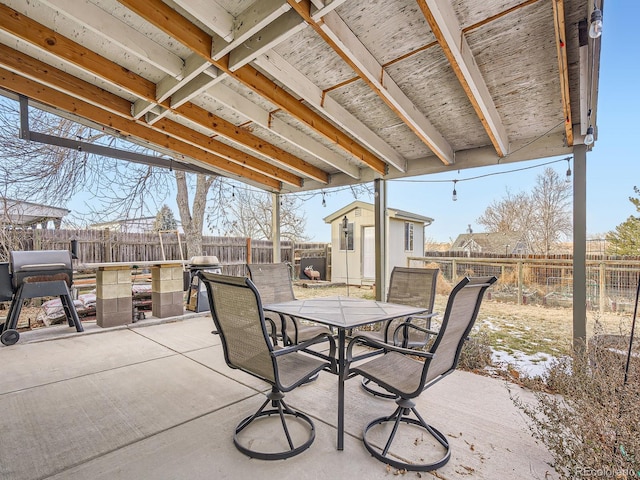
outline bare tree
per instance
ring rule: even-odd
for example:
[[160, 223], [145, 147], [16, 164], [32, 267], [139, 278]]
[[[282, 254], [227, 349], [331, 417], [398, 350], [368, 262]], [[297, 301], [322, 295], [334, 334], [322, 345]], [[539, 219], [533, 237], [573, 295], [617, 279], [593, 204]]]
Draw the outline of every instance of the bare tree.
[[571, 213], [571, 185], [562, 179], [554, 169], [547, 167], [543, 173], [537, 177], [537, 182], [531, 194], [523, 192], [513, 194], [508, 191], [503, 199], [494, 201], [476, 221], [483, 226], [490, 232], [517, 232], [532, 253], [549, 254], [552, 247], [566, 236], [570, 236], [572, 230]]
[[[193, 205], [189, 208], [189, 192], [188, 179], [193, 176], [181, 172], [94, 155], [82, 151], [21, 140], [18, 136], [19, 120], [18, 103], [3, 97], [0, 102], [0, 192], [3, 196], [38, 202], [65, 205], [76, 193], [91, 191], [93, 195], [86, 203], [90, 213], [87, 217], [93, 222], [145, 216], [157, 211], [173, 189], [172, 185], [174, 178], [177, 185], [177, 198], [182, 224], [187, 234], [187, 252], [189, 256], [201, 255], [202, 229], [208, 193], [217, 176], [196, 175]], [[32, 130], [52, 135], [155, 155], [154, 151], [31, 107], [29, 117]]]
[[529, 196], [524, 192], [513, 194], [508, 189], [505, 197], [500, 200], [494, 200], [485, 211], [477, 220], [478, 223], [485, 226], [488, 231], [501, 233], [506, 232], [519, 232], [529, 228], [532, 220], [529, 210], [530, 202]]
[[[272, 196], [268, 193], [248, 189], [232, 188], [231, 196], [227, 196], [226, 205], [224, 212], [224, 217], [221, 222], [224, 233], [236, 236], [271, 240], [273, 235], [272, 226]], [[302, 201], [297, 197], [285, 195], [281, 197], [281, 236], [294, 241], [303, 241], [309, 238], [305, 236], [306, 218], [300, 212]]]
[[534, 216], [536, 220], [537, 228], [530, 230], [534, 233], [533, 243], [541, 253], [549, 254], [552, 246], [557, 243], [563, 238], [570, 237], [572, 230], [571, 203], [571, 189], [570, 184], [560, 177], [558, 173], [548, 166], [542, 175], [538, 175], [536, 184], [531, 197]]

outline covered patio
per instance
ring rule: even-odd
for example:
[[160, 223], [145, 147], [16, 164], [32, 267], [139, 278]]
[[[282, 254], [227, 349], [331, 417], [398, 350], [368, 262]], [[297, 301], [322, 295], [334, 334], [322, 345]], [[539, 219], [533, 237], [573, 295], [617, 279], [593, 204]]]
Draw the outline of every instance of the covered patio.
[[[0, 94], [22, 101], [20, 137], [166, 167], [225, 176], [274, 193], [274, 260], [279, 252], [279, 195], [373, 182], [375, 190], [376, 235], [376, 296], [384, 298], [388, 240], [386, 236], [386, 180], [563, 155], [573, 155], [574, 217], [573, 256], [574, 339], [583, 340], [586, 335], [586, 155], [597, 136], [597, 108], [603, 2], [590, 0], [251, 0], [194, 2], [190, 0], [0, 0]], [[76, 139], [54, 137], [30, 130], [28, 110], [34, 106], [159, 151], [166, 157], [150, 159]]]
[[[15, 480], [52, 479], [207, 479], [282, 478], [286, 479], [345, 478], [387, 479], [399, 474], [367, 454], [361, 440], [363, 426], [374, 417], [390, 413], [394, 401], [373, 398], [361, 389], [358, 377], [347, 382], [345, 451], [336, 451], [336, 376], [323, 372], [318, 380], [287, 394], [288, 403], [309, 413], [316, 425], [316, 440], [308, 451], [285, 461], [266, 462], [248, 459], [234, 448], [231, 435], [238, 421], [256, 409], [268, 385], [254, 378], [225, 366], [219, 336], [211, 334], [213, 323], [209, 315], [196, 314], [162, 321], [150, 320], [124, 327], [105, 329], [87, 323], [84, 334], [70, 333], [68, 327], [57, 326], [25, 333], [17, 345], [0, 349], [3, 378], [0, 388], [2, 447], [0, 451], [0, 478]], [[458, 371], [418, 398], [418, 408], [448, 437], [452, 447], [452, 460], [433, 474], [436, 478], [554, 478], [548, 452], [532, 438], [521, 415], [511, 402], [505, 381]], [[531, 394], [511, 384], [513, 391], [526, 400]], [[416, 478], [415, 472], [401, 475]]]

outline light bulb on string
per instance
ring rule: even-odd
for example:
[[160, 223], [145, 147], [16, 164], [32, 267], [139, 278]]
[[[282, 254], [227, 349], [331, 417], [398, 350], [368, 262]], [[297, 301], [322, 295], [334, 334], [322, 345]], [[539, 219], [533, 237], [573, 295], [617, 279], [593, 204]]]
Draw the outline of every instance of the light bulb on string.
[[589, 37], [595, 39], [599, 38], [602, 34], [603, 24], [602, 18], [603, 18], [601, 9], [595, 8], [592, 13], [590, 18]]
[[322, 193], [322, 206], [325, 207], [326, 207], [325, 193], [323, 191]]
[[235, 198], [235, 185], [232, 185], [232, 198]]
[[569, 183], [571, 182], [571, 178], [572, 172], [570, 166], [570, 161], [571, 160], [567, 159], [568, 164], [568, 168], [566, 172], [566, 182]]
[[594, 142], [594, 130], [592, 125], [590, 125], [587, 129], [586, 136], [585, 134], [584, 140], [584, 144], [588, 146], [593, 144]]
[[452, 201], [457, 201], [457, 195], [456, 186], [457, 180], [454, 180], [454, 186], [452, 194]]

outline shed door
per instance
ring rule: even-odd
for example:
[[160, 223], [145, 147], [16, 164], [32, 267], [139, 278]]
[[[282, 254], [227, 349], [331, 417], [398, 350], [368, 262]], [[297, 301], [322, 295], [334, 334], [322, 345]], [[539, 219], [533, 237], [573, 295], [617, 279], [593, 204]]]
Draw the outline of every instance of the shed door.
[[363, 228], [363, 270], [362, 275], [363, 279], [375, 279], [375, 227], [370, 226]]

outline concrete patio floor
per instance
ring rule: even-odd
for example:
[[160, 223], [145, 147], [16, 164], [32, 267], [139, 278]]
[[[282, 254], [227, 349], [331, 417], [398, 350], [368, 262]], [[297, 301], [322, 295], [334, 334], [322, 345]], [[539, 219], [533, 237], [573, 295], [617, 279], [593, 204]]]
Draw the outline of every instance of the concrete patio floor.
[[[83, 334], [62, 325], [21, 334], [20, 342], [10, 347], [0, 346], [0, 479], [66, 479], [291, 479], [389, 479], [399, 473], [368, 455], [361, 441], [363, 426], [375, 417], [390, 414], [396, 405], [392, 401], [373, 398], [362, 390], [358, 378], [346, 382], [345, 451], [336, 451], [337, 377], [323, 372], [317, 381], [286, 394], [287, 403], [311, 416], [316, 424], [316, 440], [309, 450], [291, 459], [273, 462], [250, 459], [236, 450], [231, 440], [236, 423], [259, 408], [268, 385], [225, 364], [219, 337], [211, 334], [213, 324], [210, 316], [201, 314], [162, 321], [149, 320], [121, 328], [103, 329], [87, 322]], [[453, 451], [450, 462], [432, 474], [441, 479], [467, 478], [496, 479], [553, 478], [549, 454], [531, 436], [519, 411], [512, 404], [505, 382], [459, 370], [420, 396], [417, 407], [426, 420], [448, 436]], [[405, 478], [432, 478], [431, 474], [410, 472], [398, 476]], [[511, 385], [522, 398], [531, 398], [530, 393]]]

